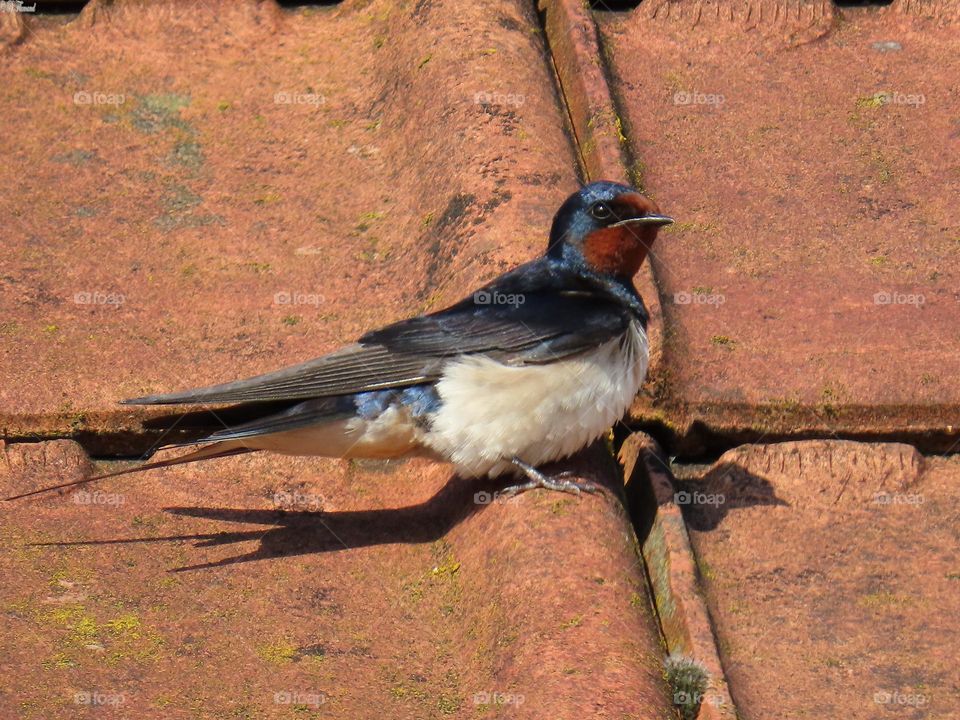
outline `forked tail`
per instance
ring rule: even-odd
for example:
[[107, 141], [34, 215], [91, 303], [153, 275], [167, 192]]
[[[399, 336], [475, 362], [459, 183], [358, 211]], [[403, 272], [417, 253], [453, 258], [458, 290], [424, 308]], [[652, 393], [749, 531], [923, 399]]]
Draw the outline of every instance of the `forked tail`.
[[35, 490], [4, 498], [6, 502], [57, 490], [83, 485], [105, 479], [148, 470], [185, 464], [207, 459], [217, 458], [246, 453], [255, 451], [255, 449], [241, 446], [235, 441], [225, 441], [212, 444], [178, 457], [145, 463], [138, 466], [94, 476], [89, 478], [43, 487]]

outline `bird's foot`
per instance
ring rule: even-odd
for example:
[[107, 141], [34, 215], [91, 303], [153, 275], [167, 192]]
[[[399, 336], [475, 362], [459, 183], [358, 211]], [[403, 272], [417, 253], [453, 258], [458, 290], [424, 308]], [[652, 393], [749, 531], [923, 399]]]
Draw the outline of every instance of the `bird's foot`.
[[524, 462], [515, 456], [510, 462], [522, 471], [529, 478], [528, 482], [509, 486], [500, 491], [499, 496], [505, 498], [511, 497], [532, 489], [540, 488], [579, 495], [583, 492], [595, 493], [600, 491], [601, 487], [595, 483], [588, 481], [577, 481], [567, 480], [561, 478], [572, 476], [573, 472], [565, 471], [552, 477], [545, 474], [532, 465]]

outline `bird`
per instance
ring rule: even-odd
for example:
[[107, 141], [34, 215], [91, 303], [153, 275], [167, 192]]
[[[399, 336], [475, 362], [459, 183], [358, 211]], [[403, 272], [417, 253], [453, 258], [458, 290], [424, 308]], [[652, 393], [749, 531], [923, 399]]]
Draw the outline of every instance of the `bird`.
[[553, 218], [545, 254], [504, 273], [447, 309], [398, 321], [362, 335], [357, 341], [313, 360], [251, 378], [189, 390], [122, 400], [123, 404], [153, 406], [224, 405], [245, 410], [250, 419], [188, 443], [169, 444], [165, 447], [202, 446], [176, 457], [16, 495], [11, 500], [128, 473], [258, 451], [349, 459], [390, 459], [420, 456], [451, 463], [459, 476], [469, 478], [512, 476], [520, 481], [502, 491], [507, 496], [535, 488], [577, 493], [598, 490], [596, 484], [547, 475], [539, 467], [568, 457], [600, 437], [625, 414], [644, 381], [648, 365], [647, 308], [633, 280], [656, 240], [658, 230], [673, 222], [650, 197], [625, 184], [599, 180], [585, 185], [565, 199]]

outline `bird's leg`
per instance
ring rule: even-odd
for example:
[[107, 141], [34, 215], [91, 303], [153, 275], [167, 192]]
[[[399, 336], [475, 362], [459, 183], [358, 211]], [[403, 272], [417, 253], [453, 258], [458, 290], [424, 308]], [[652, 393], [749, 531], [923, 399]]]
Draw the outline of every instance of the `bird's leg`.
[[528, 482], [509, 486], [500, 492], [500, 497], [510, 497], [535, 488], [541, 488], [580, 495], [581, 492], [588, 492], [592, 493], [599, 492], [601, 488], [597, 484], [587, 481], [580, 482], [560, 479], [573, 473], [566, 471], [554, 477], [548, 476], [533, 466], [521, 460], [517, 457], [513, 457], [510, 462], [520, 469], [529, 478]]

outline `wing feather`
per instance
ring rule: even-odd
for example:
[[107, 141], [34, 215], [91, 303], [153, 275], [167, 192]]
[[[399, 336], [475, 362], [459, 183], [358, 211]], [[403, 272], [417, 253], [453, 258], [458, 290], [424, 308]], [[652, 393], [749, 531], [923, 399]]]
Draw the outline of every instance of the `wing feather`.
[[[484, 354], [510, 365], [547, 362], [587, 350], [624, 332], [631, 318], [629, 310], [605, 293], [595, 290], [573, 290], [540, 261], [515, 269], [485, 289], [492, 303], [481, 304], [476, 295], [437, 313], [405, 320], [363, 335], [357, 343], [320, 358], [252, 378], [182, 392], [141, 397], [123, 401], [128, 404], [209, 404], [299, 400], [337, 396], [433, 382], [440, 378], [448, 359], [465, 354]], [[528, 292], [500, 292], [523, 287]]]

